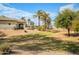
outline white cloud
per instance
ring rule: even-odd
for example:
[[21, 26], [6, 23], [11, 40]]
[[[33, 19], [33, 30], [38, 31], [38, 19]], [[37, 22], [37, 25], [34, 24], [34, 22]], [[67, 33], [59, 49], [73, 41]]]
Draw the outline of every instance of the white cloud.
[[65, 9], [69, 9], [73, 10], [74, 8], [74, 4], [67, 4], [69, 5], [61, 6], [59, 10], [60, 12], [64, 10]]
[[[2, 15], [13, 18], [19, 18], [24, 17], [29, 18], [36, 23], [35, 24], [39, 23], [38, 22], [38, 20], [33, 18], [34, 13], [28, 12], [30, 11], [25, 11], [17, 9], [18, 8], [9, 7], [9, 3], [8, 5], [6, 4], [0, 4], [0, 15]], [[51, 12], [47, 11], [45, 12], [49, 13], [51, 18], [54, 19], [56, 15], [56, 13]]]
[[3, 15], [14, 18], [20, 18], [24, 16], [26, 17], [30, 17], [34, 14], [33, 13], [29, 13], [31, 12], [21, 10], [14, 8], [9, 7], [4, 5], [5, 4], [0, 4], [0, 15]]
[[6, 6], [8, 4], [4, 5], [6, 4], [0, 4], [0, 15], [2, 15], [13, 18], [17, 18], [26, 17], [26, 21], [29, 17], [32, 21], [34, 21], [35, 24], [39, 23], [38, 22], [38, 20], [33, 18], [34, 13], [33, 13], [26, 11], [21, 10], [14, 8], [8, 6], [10, 5]]
[[76, 8], [75, 11], [79, 11], [79, 8]]

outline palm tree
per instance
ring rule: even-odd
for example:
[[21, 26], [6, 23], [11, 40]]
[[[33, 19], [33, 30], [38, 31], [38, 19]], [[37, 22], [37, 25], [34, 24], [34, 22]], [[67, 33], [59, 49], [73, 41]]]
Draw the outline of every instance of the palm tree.
[[36, 13], [36, 15], [33, 15], [35, 19], [37, 16], [38, 20], [38, 26], [40, 26], [40, 22], [43, 11], [42, 10], [38, 10]]
[[26, 20], [28, 21], [28, 25], [27, 25], [30, 29], [30, 24], [31, 20], [30, 19]]
[[31, 29], [35, 29], [34, 28], [35, 25], [33, 21], [30, 21]]
[[51, 24], [51, 19], [52, 18], [48, 17], [47, 22], [47, 29], [49, 29]]
[[50, 19], [49, 14], [44, 11], [43, 10], [42, 17], [41, 18], [44, 23], [45, 27], [45, 31], [48, 27], [49, 29], [49, 25], [51, 22], [51, 17]]
[[25, 17], [20, 18], [23, 20], [25, 20]]
[[27, 23], [25, 17], [22, 17], [21, 20], [23, 20], [25, 23], [21, 25], [24, 26], [24, 29], [27, 25]]

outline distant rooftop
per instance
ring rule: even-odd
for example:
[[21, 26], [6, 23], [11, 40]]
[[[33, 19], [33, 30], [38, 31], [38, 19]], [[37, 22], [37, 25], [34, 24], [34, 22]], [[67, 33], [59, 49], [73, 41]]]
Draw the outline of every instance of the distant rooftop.
[[17, 19], [11, 18], [4, 16], [0, 16], [0, 20], [3, 21], [3, 20], [6, 21], [10, 21], [21, 22], [25, 22], [25, 21], [21, 19]]

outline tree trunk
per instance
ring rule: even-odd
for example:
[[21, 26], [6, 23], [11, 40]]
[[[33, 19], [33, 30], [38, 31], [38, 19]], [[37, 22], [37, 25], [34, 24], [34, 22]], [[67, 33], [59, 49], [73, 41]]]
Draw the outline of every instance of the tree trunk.
[[70, 28], [66, 29], [68, 30], [68, 36], [70, 36]]
[[50, 29], [49, 26], [50, 28], [50, 24], [48, 24], [48, 29]]
[[46, 19], [45, 21], [45, 32], [47, 30]]
[[38, 26], [40, 26], [40, 15], [38, 18]]

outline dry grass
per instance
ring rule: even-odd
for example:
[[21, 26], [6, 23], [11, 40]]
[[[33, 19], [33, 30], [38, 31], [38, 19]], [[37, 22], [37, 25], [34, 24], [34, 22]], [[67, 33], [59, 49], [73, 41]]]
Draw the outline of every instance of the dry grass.
[[63, 35], [67, 33], [63, 31], [61, 32], [62, 31], [58, 32], [51, 32], [43, 31], [31, 30], [27, 30], [27, 33], [26, 33], [22, 30], [15, 31], [11, 30], [12, 31], [6, 31], [4, 32], [10, 36], [11, 37], [6, 40], [4, 39], [5, 40], [0, 40], [0, 42], [3, 42], [0, 44], [5, 44], [3, 43], [7, 42], [14, 46], [13, 50], [16, 52], [18, 52], [18, 54], [79, 54], [79, 37], [75, 37], [71, 36], [69, 37], [65, 35]]

